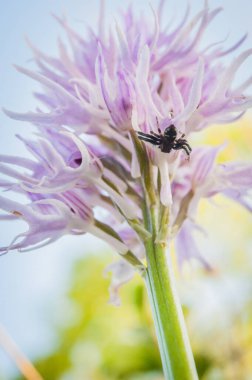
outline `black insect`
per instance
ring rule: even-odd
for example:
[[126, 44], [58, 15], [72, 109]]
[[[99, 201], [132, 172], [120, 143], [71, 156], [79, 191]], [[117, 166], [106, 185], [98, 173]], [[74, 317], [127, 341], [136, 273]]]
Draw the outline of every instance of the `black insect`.
[[169, 153], [173, 150], [178, 150], [183, 149], [189, 158], [191, 153], [192, 149], [186, 139], [184, 139], [185, 134], [182, 134], [180, 138], [177, 138], [178, 133], [176, 127], [172, 124], [166, 128], [163, 134], [162, 133], [159, 127], [158, 126], [158, 130], [159, 134], [156, 133], [152, 131], [148, 134], [141, 132], [137, 132], [138, 136], [139, 139], [150, 143], [157, 146], [161, 151], [165, 153]]

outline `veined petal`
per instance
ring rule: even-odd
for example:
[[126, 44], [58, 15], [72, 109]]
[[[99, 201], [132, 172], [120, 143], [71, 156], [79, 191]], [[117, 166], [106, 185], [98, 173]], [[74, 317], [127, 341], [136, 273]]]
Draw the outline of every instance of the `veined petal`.
[[247, 38], [248, 37], [248, 33], [245, 33], [236, 43], [226, 50], [225, 50], [218, 54], [219, 57], [222, 56], [226, 55], [232, 52], [240, 47]]
[[148, 82], [149, 73], [150, 69], [150, 52], [149, 48], [146, 44], [141, 51], [136, 71], [136, 83], [138, 87], [139, 93], [147, 107], [148, 108], [152, 110], [153, 114], [157, 116], [158, 117], [162, 117], [162, 116], [153, 101], [150, 89]]
[[[141, 175], [140, 166], [134, 144], [132, 140], [131, 136], [129, 136], [132, 148], [131, 149], [132, 154], [131, 163], [131, 174], [133, 178], [139, 178]], [[135, 121], [132, 121], [133, 127], [138, 129], [138, 127], [136, 123], [135, 125]]]
[[124, 260], [120, 260], [116, 262], [111, 264], [106, 268], [105, 273], [112, 272], [112, 278], [110, 288], [110, 302], [116, 306], [119, 306], [121, 303], [119, 296], [119, 291], [121, 286], [126, 283], [130, 281], [133, 277], [135, 273], [133, 267]]
[[74, 97], [67, 91], [62, 87], [53, 81], [37, 73], [19, 66], [15, 65], [15, 67], [18, 71], [27, 76], [28, 76], [44, 85], [57, 94], [61, 100], [63, 100], [64, 103], [74, 107], [74, 109], [78, 109], [81, 113], [83, 110], [80, 103], [77, 98]]
[[169, 176], [169, 172], [168, 163], [163, 153], [159, 154], [158, 162], [159, 172], [160, 170], [161, 186], [160, 197], [161, 203], [165, 206], [170, 206], [172, 203], [172, 199], [171, 186]]
[[82, 170], [86, 170], [89, 165], [91, 161], [90, 156], [86, 147], [83, 142], [72, 133], [64, 131], [60, 132], [64, 135], [69, 137], [75, 144], [78, 148], [81, 155], [81, 163], [78, 169], [81, 173]]
[[249, 211], [252, 212], [252, 205], [251, 196], [252, 194], [246, 194], [246, 192], [240, 191], [236, 189], [232, 189], [232, 188], [224, 191], [223, 194], [227, 197], [238, 203], [244, 207]]
[[124, 63], [130, 70], [134, 70], [134, 67], [131, 59], [130, 58], [130, 53], [128, 43], [126, 36], [124, 32], [121, 28], [117, 22], [115, 23], [117, 35], [120, 46], [120, 48], [121, 58]]
[[201, 98], [202, 91], [202, 87], [204, 75], [204, 63], [203, 59], [199, 59], [199, 61], [196, 73], [194, 79], [192, 83], [191, 88], [186, 106], [182, 113], [176, 117], [173, 121], [175, 124], [177, 119], [185, 121], [187, 121], [193, 113], [197, 108], [200, 102]]
[[[30, 247], [37, 248], [56, 240], [65, 234], [76, 234], [85, 233], [89, 225], [93, 221], [89, 219], [84, 220], [73, 214], [69, 208], [62, 202], [55, 199], [50, 199], [38, 201], [27, 205], [23, 205], [0, 196], [0, 208], [11, 214], [19, 217], [28, 223], [29, 229], [25, 232], [17, 236], [10, 245], [9, 247], [5, 247], [0, 249], [1, 252], [5, 253], [11, 249], [25, 249]], [[15, 241], [22, 239], [17, 243]]]
[[155, 51], [156, 46], [158, 41], [160, 31], [159, 26], [158, 14], [157, 13], [150, 3], [150, 7], [154, 17], [154, 21], [155, 29], [154, 28], [153, 38], [150, 47], [150, 51]]
[[127, 199], [124, 199], [123, 195], [121, 195], [111, 187], [105, 182], [100, 179], [94, 181], [96, 184], [107, 192], [118, 207], [122, 210], [123, 214], [130, 219], [134, 219], [137, 218], [138, 210], [134, 204], [129, 203]]
[[193, 180], [195, 184], [195, 186], [200, 185], [204, 182], [212, 169], [213, 169], [216, 158], [221, 149], [223, 149], [223, 145], [222, 145], [215, 148], [206, 148], [198, 149], [195, 153], [195, 160], [194, 162], [194, 157], [192, 157], [192, 165], [194, 166], [193, 171]]
[[175, 115], [179, 115], [183, 114], [184, 108], [184, 103], [182, 95], [176, 82], [176, 78], [174, 72], [173, 74], [172, 70], [169, 70], [167, 74], [169, 83], [168, 89], [169, 93], [172, 103], [172, 108]]
[[236, 73], [239, 68], [250, 55], [252, 55], [252, 49], [250, 49], [240, 54], [229, 67], [228, 69], [224, 71], [222, 76], [219, 81], [218, 85], [210, 98], [212, 100], [218, 98], [226, 96], [226, 92], [230, 86], [234, 77]]
[[186, 221], [183, 225], [175, 240], [175, 244], [177, 253], [177, 257], [179, 266], [182, 269], [183, 264], [193, 259], [195, 259], [199, 261], [207, 270], [212, 270], [211, 266], [209, 264], [205, 259], [199, 250], [197, 246], [193, 237], [193, 232], [194, 228], [192, 223], [188, 221]]

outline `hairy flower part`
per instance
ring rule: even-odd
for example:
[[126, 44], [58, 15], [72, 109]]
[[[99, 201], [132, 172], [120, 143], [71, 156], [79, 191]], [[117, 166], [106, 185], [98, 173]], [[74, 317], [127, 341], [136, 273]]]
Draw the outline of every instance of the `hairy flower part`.
[[[11, 244], [9, 248], [2, 248], [3, 252], [17, 248], [21, 249], [30, 246], [34, 248], [36, 243], [43, 240], [43, 245], [50, 243], [66, 233], [79, 234], [89, 232], [107, 241], [121, 253], [127, 252], [126, 246], [119, 240], [97, 229], [93, 219], [93, 207], [101, 207], [107, 214], [114, 213], [115, 220], [120, 221], [122, 217], [120, 213], [116, 211], [108, 196], [100, 192], [96, 186], [100, 185], [101, 189], [108, 189], [110, 195], [116, 200], [117, 204], [130, 218], [135, 211], [124, 199], [116, 187], [112, 188], [101, 178], [103, 170], [102, 165], [94, 155], [90, 155], [83, 144], [71, 134], [65, 132], [63, 136], [71, 138], [75, 143], [75, 150], [68, 151], [69, 146], [65, 143], [65, 159], [54, 149], [53, 144], [46, 140], [41, 139], [36, 142], [23, 140], [40, 163], [29, 159], [17, 158], [13, 162], [13, 157], [0, 155], [1, 162], [0, 171], [4, 174], [20, 182], [10, 181], [4, 181], [0, 184], [3, 188], [12, 190], [26, 195], [33, 202], [25, 206], [20, 205], [15, 202], [1, 197], [1, 209], [23, 219], [30, 225], [27, 233], [20, 235], [16, 238], [27, 236], [20, 244]], [[20, 170], [8, 167], [13, 163], [20, 168], [28, 169], [27, 174], [20, 174]], [[60, 215], [61, 225], [55, 229], [51, 227], [58, 219], [58, 212]], [[79, 228], [71, 228], [69, 224], [70, 220], [78, 224]], [[43, 233], [39, 234], [36, 228], [40, 228], [40, 223]], [[110, 180], [110, 174], [108, 170], [106, 179]], [[115, 178], [115, 183], [121, 183], [120, 179]], [[30, 211], [34, 206], [38, 213]], [[67, 166], [66, 157], [71, 157]], [[116, 176], [112, 173], [112, 180]], [[45, 218], [42, 214], [48, 214]], [[43, 220], [45, 225], [43, 230]], [[55, 237], [50, 238], [51, 234]]]
[[[92, 211], [87, 209], [86, 210], [85, 219], [78, 216], [72, 212], [70, 210], [64, 203], [54, 199], [47, 199], [35, 201], [27, 205], [23, 205], [13, 201], [1, 197], [1, 208], [5, 211], [13, 215], [17, 218], [23, 218], [28, 223], [29, 227], [28, 231], [17, 236], [10, 245], [9, 247], [0, 248], [2, 252], [6, 252], [11, 249], [25, 249], [31, 246], [38, 248], [46, 244], [51, 243], [67, 233], [76, 234], [85, 233], [92, 219]], [[15, 242], [22, 239], [19, 243]]]
[[228, 197], [239, 203], [245, 207], [250, 211], [252, 211], [251, 191], [252, 187], [252, 169], [251, 164], [247, 163], [229, 163], [224, 166], [222, 172], [225, 176], [227, 183], [227, 187], [223, 190], [223, 194]]
[[251, 49], [239, 54], [227, 66], [222, 58], [241, 47], [246, 35], [226, 50], [217, 42], [205, 47], [202, 42], [206, 29], [222, 8], [210, 10], [206, 0], [202, 10], [190, 19], [189, 7], [182, 19], [175, 27], [163, 25], [161, 19], [164, 2], [160, 1], [159, 10], [150, 9], [148, 17], [135, 14], [132, 6], [106, 31], [102, 9], [97, 33], [90, 29], [82, 36], [75, 32], [64, 18], [55, 17], [66, 32], [69, 42], [68, 46], [59, 40], [59, 56], [51, 58], [29, 42], [38, 70], [33, 70], [16, 66], [18, 71], [41, 84], [42, 90], [34, 95], [42, 103], [42, 107], [26, 114], [4, 110], [9, 117], [22, 121], [30, 121], [37, 128], [36, 139], [28, 139], [18, 136], [30, 153], [30, 158], [0, 155], [0, 171], [4, 176], [0, 184], [5, 192], [10, 191], [27, 197], [28, 203], [23, 205], [1, 196], [0, 208], [5, 212], [0, 218], [6, 220], [21, 218], [28, 223], [29, 229], [15, 238], [9, 247], [2, 248], [2, 253], [14, 249], [31, 249], [54, 241], [66, 234], [77, 234], [92, 233], [108, 242], [124, 259], [112, 264], [113, 280], [111, 288], [111, 299], [118, 304], [118, 288], [132, 277], [135, 269], [143, 268], [145, 264], [145, 242], [153, 237], [146, 221], [146, 213], [153, 209], [159, 223], [157, 238], [164, 242], [175, 238], [179, 264], [196, 257], [210, 270], [209, 265], [194, 242], [194, 232], [200, 229], [196, 222], [198, 204], [202, 198], [209, 198], [219, 193], [236, 201], [251, 211], [250, 193], [252, 182], [252, 168], [250, 164], [240, 163], [216, 164], [216, 158], [221, 147], [193, 147], [189, 161], [183, 151], [172, 149], [170, 153], [163, 153], [157, 146], [138, 140], [136, 132], [163, 134], [166, 128], [174, 124], [179, 139], [183, 135], [189, 143], [191, 134], [216, 123], [225, 123], [239, 119], [252, 104], [252, 97], [247, 94], [252, 82], [251, 77], [239, 85], [233, 86], [236, 73], [252, 53]]

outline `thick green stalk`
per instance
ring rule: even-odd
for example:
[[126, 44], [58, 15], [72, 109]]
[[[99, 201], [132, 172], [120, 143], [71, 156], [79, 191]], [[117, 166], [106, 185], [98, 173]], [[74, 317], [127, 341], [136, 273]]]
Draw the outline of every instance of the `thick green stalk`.
[[169, 210], [161, 204], [153, 182], [152, 168], [145, 148], [136, 137], [135, 133], [131, 132], [131, 136], [139, 161], [142, 177], [142, 186], [145, 194], [142, 207], [144, 227], [152, 235], [144, 241], [145, 245], [147, 262], [147, 267], [143, 273], [147, 287], [149, 297], [151, 304], [158, 341], [164, 373], [166, 380], [197, 380], [198, 378], [193, 356], [188, 337], [180, 302], [175, 289], [175, 280], [173, 276], [171, 263], [166, 256], [167, 244], [166, 246], [169, 221]]
[[152, 308], [163, 367], [166, 380], [194, 380], [198, 379], [193, 357], [187, 333], [184, 319], [180, 303], [175, 289], [171, 263], [167, 264], [166, 247], [162, 244], [158, 243], [156, 244], [150, 244], [146, 245], [148, 263], [148, 267], [145, 275], [145, 279]]
[[[167, 255], [167, 235], [169, 215], [169, 210], [160, 205], [151, 204], [150, 199], [147, 194], [143, 208], [143, 215], [146, 228], [153, 236], [145, 242], [146, 255], [147, 259], [147, 268], [145, 272], [145, 280], [152, 309], [161, 357], [165, 378], [167, 380], [197, 380], [198, 378], [193, 356], [191, 349], [180, 302], [175, 287], [175, 281], [172, 269], [172, 264]], [[158, 216], [157, 209], [159, 209], [159, 218]]]

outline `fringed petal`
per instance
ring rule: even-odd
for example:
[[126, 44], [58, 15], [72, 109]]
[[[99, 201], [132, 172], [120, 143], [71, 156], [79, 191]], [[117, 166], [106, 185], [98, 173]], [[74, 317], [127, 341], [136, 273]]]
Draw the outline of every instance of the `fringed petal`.
[[212, 94], [211, 97], [211, 101], [213, 99], [217, 99], [221, 97], [226, 96], [226, 93], [230, 86], [236, 73], [239, 68], [250, 55], [252, 55], [252, 49], [250, 49], [240, 54], [227, 69], [223, 71], [223, 73], [218, 82], [218, 86], [217, 84], [216, 89]]
[[111, 283], [109, 291], [110, 291], [110, 303], [114, 304], [116, 306], [120, 306], [121, 302], [119, 296], [119, 291], [122, 285], [123, 285], [130, 281], [133, 277], [135, 272], [132, 266], [125, 261], [124, 260], [120, 260], [116, 262], [111, 264], [106, 268], [105, 273], [112, 272], [112, 276]]
[[223, 149], [223, 145], [222, 145], [215, 148], [207, 148], [207, 147], [199, 149], [195, 152], [195, 158], [194, 160], [194, 155], [192, 156], [193, 174], [193, 178], [194, 186], [201, 185], [205, 182], [207, 177], [211, 171], [212, 170], [213, 170], [216, 158], [219, 152]]
[[139, 94], [142, 98], [144, 104], [147, 109], [152, 110], [152, 114], [157, 116], [158, 117], [162, 117], [162, 116], [153, 101], [148, 81], [150, 69], [150, 52], [149, 48], [146, 44], [142, 50], [140, 55], [136, 72], [136, 83], [138, 87]]
[[175, 244], [177, 255], [178, 263], [181, 270], [184, 263], [193, 260], [191, 259], [195, 259], [203, 265], [206, 270], [211, 271], [212, 268], [203, 256], [199, 250], [194, 239], [193, 234], [194, 227], [192, 223], [186, 220], [183, 225], [178, 234], [175, 240]]
[[158, 167], [159, 167], [161, 182], [160, 198], [161, 202], [164, 206], [170, 206], [172, 203], [172, 199], [171, 186], [169, 176], [169, 172], [168, 163], [164, 154], [159, 154]]
[[[86, 232], [90, 223], [92, 223], [92, 213], [85, 221], [76, 215], [61, 201], [54, 199], [41, 200], [27, 205], [23, 205], [9, 199], [0, 196], [0, 205], [1, 209], [24, 220], [28, 224], [29, 228], [26, 232], [18, 235], [9, 246], [1, 249], [1, 251], [5, 253], [10, 250], [17, 249], [38, 248], [58, 239], [65, 234], [82, 234]], [[16, 241], [21, 239], [18, 244]]]
[[[199, 104], [201, 99], [204, 70], [204, 61], [200, 58], [198, 65], [196, 73], [193, 81], [191, 87], [187, 103], [185, 108], [182, 113], [178, 115], [177, 119], [185, 121], [187, 121], [193, 113], [197, 108]], [[173, 120], [175, 124], [176, 122], [176, 118]]]

